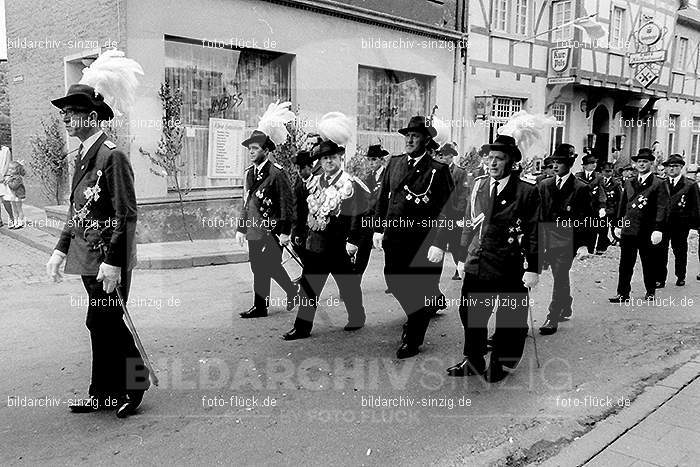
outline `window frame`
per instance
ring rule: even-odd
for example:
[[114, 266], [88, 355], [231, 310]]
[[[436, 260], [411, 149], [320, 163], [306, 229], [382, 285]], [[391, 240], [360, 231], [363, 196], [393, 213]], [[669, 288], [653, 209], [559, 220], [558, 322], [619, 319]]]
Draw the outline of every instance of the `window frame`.
[[[624, 49], [620, 45], [624, 45], [626, 40], [627, 33], [625, 20], [626, 8], [613, 3], [610, 19], [608, 48], [616, 50]], [[616, 12], [620, 12], [619, 20], [619, 24], [615, 25], [615, 16]], [[617, 35], [617, 39], [614, 35], [615, 27], [620, 26]]]
[[[552, 25], [551, 38], [550, 42], [556, 43], [560, 43], [573, 40], [574, 36], [574, 29], [573, 24], [569, 24], [566, 28], [558, 28], [556, 24], [557, 18], [556, 19], [557, 14], [556, 10], [559, 6], [562, 10], [562, 20], [561, 24], [569, 23], [575, 19], [575, 7], [574, 0], [560, 0], [552, 2], [551, 17]], [[565, 5], [569, 7], [569, 18], [567, 19], [565, 15], [566, 9]], [[565, 31], [569, 34], [564, 35]]]
[[[491, 31], [496, 33], [512, 35], [525, 36], [529, 35], [531, 31], [531, 20], [532, 0], [493, 0], [491, 3]], [[524, 17], [524, 22], [520, 21], [523, 17], [521, 10], [524, 3], [525, 8]], [[524, 26], [524, 31], [520, 30], [520, 26]]]
[[689, 45], [689, 39], [686, 37], [678, 36], [677, 47], [675, 61], [674, 65], [674, 69], [684, 72], [686, 71], [687, 54]]

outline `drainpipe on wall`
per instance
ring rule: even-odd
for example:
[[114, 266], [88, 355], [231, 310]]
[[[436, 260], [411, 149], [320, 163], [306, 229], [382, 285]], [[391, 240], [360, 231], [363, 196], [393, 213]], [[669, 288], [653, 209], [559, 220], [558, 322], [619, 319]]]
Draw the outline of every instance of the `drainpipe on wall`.
[[[468, 73], [468, 48], [466, 47], [469, 35], [468, 10], [468, 0], [457, 0], [456, 7], [456, 26], [461, 35], [460, 43], [455, 48], [454, 63], [452, 107], [452, 122], [460, 121], [460, 125], [450, 132], [453, 140], [458, 142], [458, 152], [467, 151], [464, 149], [465, 121], [465, 107]], [[464, 62], [461, 58], [464, 53]]]

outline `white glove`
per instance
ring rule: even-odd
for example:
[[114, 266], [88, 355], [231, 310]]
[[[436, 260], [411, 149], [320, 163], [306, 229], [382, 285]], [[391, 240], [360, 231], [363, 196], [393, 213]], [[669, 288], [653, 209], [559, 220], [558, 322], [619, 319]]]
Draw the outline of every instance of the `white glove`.
[[606, 209], [604, 208], [600, 208], [598, 214], [599, 214], [599, 218], [601, 218], [605, 217], [606, 213]]
[[622, 233], [622, 229], [619, 227], [615, 227], [614, 229], [614, 233], [617, 238], [620, 238]]
[[653, 245], [656, 245], [660, 243], [662, 239], [662, 232], [658, 231], [654, 231], [651, 235], [651, 241]]
[[280, 246], [284, 247], [290, 243], [290, 236], [286, 234], [280, 234], [279, 237], [279, 242]]
[[96, 279], [103, 282], [103, 289], [107, 294], [111, 294], [115, 289], [121, 282], [121, 267], [109, 265], [105, 263], [101, 263], [99, 269], [98, 274]]
[[55, 282], [61, 282], [62, 278], [62, 275], [60, 271], [60, 268], [65, 259], [66, 255], [62, 252], [58, 250], [54, 250], [49, 260], [46, 265], [46, 272], [49, 277]]
[[529, 272], [525, 272], [523, 275], [522, 280], [523, 284], [528, 288], [532, 288], [537, 285], [537, 284], [539, 280], [539, 276], [537, 273]]
[[383, 236], [385, 236], [381, 233], [374, 233], [373, 236], [373, 245], [375, 249], [381, 250], [382, 248]]
[[464, 279], [465, 275], [465, 264], [463, 261], [459, 261], [457, 265], [457, 272], [460, 278], [460, 279]]
[[428, 260], [433, 263], [438, 263], [443, 260], [444, 255], [444, 251], [441, 249], [435, 246], [431, 246], [429, 249], [427, 256]]
[[241, 232], [237, 231], [235, 237], [235, 238], [240, 247], [244, 246], [244, 244], [246, 240], [246, 234], [245, 234]]
[[352, 257], [355, 256], [355, 255], [358, 250], [358, 246], [355, 245], [351, 243], [347, 242], [346, 245], [346, 251], [348, 255], [348, 256]]

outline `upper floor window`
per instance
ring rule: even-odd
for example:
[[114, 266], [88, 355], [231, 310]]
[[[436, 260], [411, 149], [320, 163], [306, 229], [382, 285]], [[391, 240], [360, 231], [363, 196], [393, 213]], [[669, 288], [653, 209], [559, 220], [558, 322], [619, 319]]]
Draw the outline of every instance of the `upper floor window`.
[[490, 122], [489, 141], [493, 142], [497, 135], [497, 130], [506, 123], [511, 116], [519, 111], [523, 109], [523, 99], [518, 98], [500, 97], [494, 97]]
[[676, 60], [676, 64], [675, 68], [681, 70], [685, 70], [685, 66], [688, 46], [688, 38], [679, 37], [678, 43], [678, 47]]
[[552, 32], [552, 42], [561, 42], [568, 41], [573, 39], [573, 24], [571, 24], [574, 18], [573, 14], [574, 4], [573, 0], [563, 0], [553, 3], [552, 8], [552, 27], [555, 28]]
[[529, 9], [531, 0], [493, 0], [492, 5], [492, 30], [520, 35], [527, 35], [529, 31], [528, 25], [529, 21]]
[[625, 13], [625, 9], [618, 7], [614, 7], [612, 13], [610, 29], [610, 38], [609, 45], [611, 49], [625, 49], [626, 31], [624, 17]]

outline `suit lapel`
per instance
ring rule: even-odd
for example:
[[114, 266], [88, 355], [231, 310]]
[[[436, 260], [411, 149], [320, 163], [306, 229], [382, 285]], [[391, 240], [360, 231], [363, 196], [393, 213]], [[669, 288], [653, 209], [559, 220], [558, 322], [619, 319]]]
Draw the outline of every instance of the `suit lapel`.
[[260, 176], [256, 178], [255, 175], [255, 168], [252, 168], [251, 170], [253, 174], [253, 178], [252, 182], [250, 186], [249, 193], [251, 193], [257, 189], [258, 189], [261, 184], [268, 178], [271, 162], [267, 161], [261, 170]]
[[429, 162], [430, 155], [424, 154], [420, 160], [415, 167], [411, 167], [410, 163], [408, 161], [408, 156], [406, 155], [406, 159], [405, 164], [407, 165], [408, 169], [407, 173], [402, 177], [401, 181], [397, 184], [396, 189], [401, 189], [405, 185], [411, 185], [414, 180], [424, 172]]
[[85, 156], [80, 160], [76, 160], [76, 163], [74, 175], [72, 183], [71, 196], [72, 197], [78, 185], [92, 166], [94, 159], [99, 149], [107, 138], [107, 134], [102, 134], [89, 149]]

